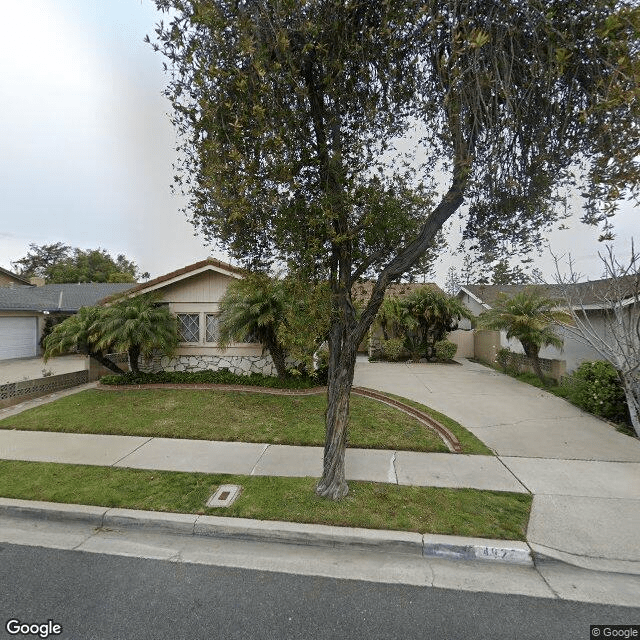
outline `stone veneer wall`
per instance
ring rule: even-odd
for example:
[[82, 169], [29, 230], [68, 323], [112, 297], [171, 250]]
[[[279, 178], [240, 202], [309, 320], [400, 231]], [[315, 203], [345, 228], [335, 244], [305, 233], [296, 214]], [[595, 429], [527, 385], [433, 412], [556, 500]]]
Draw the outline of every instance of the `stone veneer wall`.
[[164, 356], [140, 361], [140, 370], [148, 372], [171, 371], [195, 371], [227, 369], [233, 373], [241, 375], [256, 373], [267, 375], [276, 375], [276, 370], [270, 355], [260, 356], [226, 356], [204, 355], [183, 355], [171, 357]]

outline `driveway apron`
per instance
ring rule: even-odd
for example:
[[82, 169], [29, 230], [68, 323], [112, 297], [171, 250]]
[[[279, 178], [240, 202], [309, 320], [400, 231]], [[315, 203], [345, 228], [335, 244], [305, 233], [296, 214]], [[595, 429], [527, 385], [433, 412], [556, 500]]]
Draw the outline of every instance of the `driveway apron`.
[[584, 566], [614, 571], [640, 573], [640, 546], [632, 532], [640, 530], [640, 441], [620, 433], [607, 423], [589, 415], [560, 398], [476, 363], [461, 360], [453, 364], [358, 363], [354, 384], [397, 394], [432, 407], [458, 421], [496, 452], [501, 463], [534, 495], [533, 508], [527, 536], [538, 552], [557, 558], [568, 559]]

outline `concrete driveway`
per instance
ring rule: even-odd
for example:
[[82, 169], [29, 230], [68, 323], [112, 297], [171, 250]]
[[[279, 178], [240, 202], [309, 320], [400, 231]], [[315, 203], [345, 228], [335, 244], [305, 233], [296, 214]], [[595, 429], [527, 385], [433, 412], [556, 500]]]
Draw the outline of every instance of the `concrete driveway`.
[[500, 456], [629, 462], [640, 462], [640, 441], [619, 433], [605, 422], [586, 413], [560, 398], [479, 364], [460, 359], [460, 364], [358, 363], [354, 384], [395, 393], [425, 404], [455, 419], [472, 432]]
[[497, 453], [499, 461], [535, 496], [526, 540], [541, 553], [595, 569], [634, 573], [640, 572], [640, 545], [636, 539], [640, 527], [640, 440], [622, 434], [606, 423], [582, 411], [560, 398], [478, 364], [462, 360], [457, 364], [357, 363], [355, 384], [398, 394], [429, 406], [457, 420]]
[[82, 355], [71, 355], [52, 358], [45, 363], [41, 358], [30, 358], [20, 359], [0, 360], [0, 384], [4, 384], [26, 380], [36, 379], [44, 377], [43, 370], [55, 375], [83, 370], [87, 368], [87, 358]]

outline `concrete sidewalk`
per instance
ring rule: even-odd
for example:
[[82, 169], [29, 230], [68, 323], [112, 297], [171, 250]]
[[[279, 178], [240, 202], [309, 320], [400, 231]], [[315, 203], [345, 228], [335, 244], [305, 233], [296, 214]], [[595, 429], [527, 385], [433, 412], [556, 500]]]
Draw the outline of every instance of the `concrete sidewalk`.
[[[323, 448], [253, 443], [210, 441], [106, 435], [76, 434], [10, 430], [0, 430], [0, 459], [112, 466], [156, 470], [267, 476], [318, 477], [322, 474]], [[438, 453], [424, 453], [384, 450], [348, 449], [346, 456], [347, 479], [407, 485], [478, 489], [526, 493], [527, 489], [495, 457]]]

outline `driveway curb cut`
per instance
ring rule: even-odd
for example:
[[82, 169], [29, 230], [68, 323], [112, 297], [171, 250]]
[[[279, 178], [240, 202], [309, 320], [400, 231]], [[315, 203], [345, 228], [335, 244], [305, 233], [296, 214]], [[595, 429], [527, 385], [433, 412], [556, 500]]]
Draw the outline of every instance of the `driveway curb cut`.
[[523, 542], [381, 530], [224, 517], [159, 512], [0, 498], [0, 516], [29, 519], [83, 522], [99, 528], [138, 530], [263, 542], [329, 547], [347, 547], [356, 549], [445, 559], [485, 561], [534, 566], [530, 547]]

